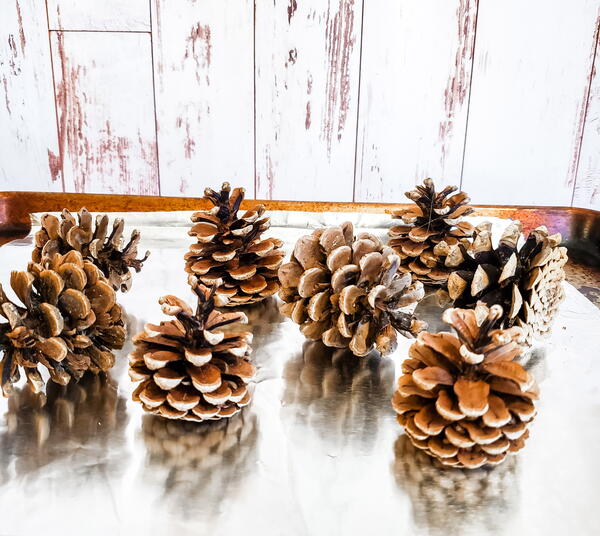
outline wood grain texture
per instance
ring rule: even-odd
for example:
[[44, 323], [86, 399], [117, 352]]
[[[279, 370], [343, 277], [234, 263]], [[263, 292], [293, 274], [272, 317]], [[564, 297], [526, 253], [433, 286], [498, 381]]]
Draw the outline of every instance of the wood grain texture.
[[59, 154], [55, 156], [55, 173], [62, 173], [67, 191], [142, 194], [158, 194], [157, 155], [153, 106], [152, 73], [149, 35], [133, 33], [72, 33], [52, 32], [52, 49], [59, 120]]
[[57, 152], [58, 148], [51, 65], [45, 4], [36, 0], [7, 0], [2, 3], [0, 18], [0, 189], [62, 190], [62, 182], [50, 174], [48, 155]]
[[256, 2], [256, 188], [258, 197], [278, 199], [334, 200], [352, 200], [354, 168], [362, 6], [361, 0], [295, 1]]
[[591, 65], [590, 52], [594, 47], [598, 0], [579, 0], [575, 9], [558, 0], [533, 0], [526, 2], [508, 0], [501, 2], [480, 1], [462, 187], [478, 202], [570, 205], [583, 127], [582, 112], [585, 108]]
[[201, 195], [206, 185], [218, 187], [224, 179], [246, 188], [248, 197], [254, 197], [253, 4], [252, 0], [230, 1], [213, 0], [168, 2], [163, 0], [152, 0], [153, 41], [161, 185], [161, 192], [166, 195]]
[[477, 6], [477, 0], [438, 0], [423, 2], [408, 0], [373, 0], [365, 3], [364, 13], [360, 100], [357, 151], [355, 200], [360, 201], [375, 201], [387, 198], [398, 200], [404, 199], [403, 193], [430, 175], [439, 184], [460, 184], [467, 113]]
[[600, 210], [600, 74], [598, 73], [600, 65], [600, 43], [599, 39], [600, 29], [600, 7], [596, 29], [596, 41], [593, 53], [593, 62], [589, 77], [589, 91], [588, 104], [584, 114], [583, 133], [573, 200], [573, 206], [589, 208]]
[[116, 31], [150, 31], [150, 10], [148, 0], [47, 0], [49, 25], [51, 30]]

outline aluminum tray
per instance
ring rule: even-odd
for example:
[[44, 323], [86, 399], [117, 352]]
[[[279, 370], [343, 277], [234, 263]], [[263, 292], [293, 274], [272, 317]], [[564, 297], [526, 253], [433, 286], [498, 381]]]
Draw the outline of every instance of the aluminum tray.
[[[246, 309], [255, 338], [253, 355], [259, 371], [253, 404], [231, 422], [206, 425], [180, 424], [145, 415], [129, 398], [134, 386], [127, 377], [126, 359], [131, 343], [118, 354], [117, 365], [105, 380], [92, 379], [65, 389], [49, 388], [46, 400], [23, 391], [0, 403], [0, 535], [62, 534], [205, 534], [324, 535], [377, 533], [390, 534], [600, 534], [600, 388], [600, 310], [570, 285], [565, 283], [567, 296], [549, 342], [534, 349], [527, 362], [542, 387], [538, 414], [525, 450], [496, 468], [471, 471], [437, 469], [408, 443], [391, 410], [390, 397], [410, 341], [403, 341], [392, 358], [355, 358], [304, 340], [296, 325], [278, 314], [275, 299]], [[129, 215], [128, 223], [142, 228], [143, 247], [153, 251], [142, 272], [135, 277], [132, 290], [120, 298], [127, 312], [130, 334], [139, 331], [145, 322], [162, 319], [157, 298], [167, 292], [191, 299], [181, 260], [191, 239], [186, 235], [187, 213], [162, 215]], [[278, 214], [270, 234], [284, 238], [286, 251], [308, 227], [349, 219], [384, 234], [387, 218], [354, 214]], [[31, 235], [1, 247], [0, 281], [7, 282], [11, 268], [25, 266], [31, 250]], [[440, 314], [433, 298], [418, 306], [423, 317], [435, 326]]]

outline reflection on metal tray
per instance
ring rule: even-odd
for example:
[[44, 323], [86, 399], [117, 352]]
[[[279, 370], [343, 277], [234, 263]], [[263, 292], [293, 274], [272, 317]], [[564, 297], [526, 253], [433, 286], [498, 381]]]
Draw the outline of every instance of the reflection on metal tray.
[[[161, 534], [256, 534], [311, 535], [362, 534], [376, 531], [386, 534], [564, 534], [600, 534], [599, 490], [600, 462], [595, 450], [600, 441], [600, 409], [598, 387], [600, 380], [600, 310], [568, 283], [565, 301], [549, 342], [532, 353], [526, 364], [541, 383], [539, 413], [523, 453], [494, 468], [471, 471], [438, 469], [427, 457], [410, 446], [396, 421], [389, 401], [410, 341], [402, 340], [396, 353], [384, 360], [373, 354], [361, 359], [304, 339], [297, 326], [279, 315], [275, 299], [246, 309], [254, 336], [254, 358], [259, 374], [252, 405], [231, 421], [203, 424], [170, 422], [146, 415], [130, 398], [133, 387], [127, 376], [126, 356], [131, 343], [118, 354], [117, 365], [106, 378], [90, 377], [65, 389], [50, 385], [46, 395], [36, 396], [22, 388], [13, 398], [0, 400], [0, 534]], [[148, 225], [143, 225], [143, 247], [153, 251], [142, 272], [135, 276], [131, 292], [120, 296], [127, 313], [130, 334], [139, 331], [145, 322], [162, 319], [157, 297], [169, 293], [192, 299], [180, 263], [189, 241], [183, 226], [153, 226], [150, 215]], [[11, 269], [25, 265], [30, 254], [31, 237], [3, 245], [0, 281], [7, 282]], [[419, 306], [419, 312], [436, 330], [441, 328], [437, 301], [433, 295]], [[305, 230], [288, 226], [270, 230], [285, 239], [286, 251]], [[347, 213], [346, 219], [361, 218]]]

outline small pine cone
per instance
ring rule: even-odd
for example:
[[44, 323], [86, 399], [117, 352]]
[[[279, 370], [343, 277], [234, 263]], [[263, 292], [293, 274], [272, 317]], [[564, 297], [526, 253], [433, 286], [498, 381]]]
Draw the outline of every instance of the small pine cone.
[[126, 335], [122, 309], [116, 302], [116, 293], [93, 262], [83, 259], [81, 253], [71, 250], [66, 255], [54, 254], [51, 258], [43, 257], [40, 263], [30, 262], [26, 272], [12, 271], [10, 283], [22, 306], [10, 301], [0, 286], [0, 314], [9, 321], [0, 325], [0, 350], [3, 354], [1, 365], [2, 375], [2, 389], [5, 396], [10, 396], [12, 385], [20, 379], [20, 369], [24, 369], [28, 381], [34, 391], [39, 393], [44, 384], [38, 368], [40, 364], [48, 369], [52, 381], [62, 385], [68, 384], [72, 379], [77, 380], [88, 370], [94, 373], [108, 370], [115, 364], [115, 358], [111, 350], [122, 348]]
[[340, 226], [315, 230], [312, 234], [300, 238], [296, 244], [290, 262], [281, 266], [279, 276], [282, 287], [279, 295], [284, 302], [280, 311], [297, 323], [305, 336], [313, 340], [322, 340], [325, 345], [338, 348], [349, 348], [355, 355], [364, 356], [375, 346], [382, 355], [390, 354], [397, 346], [397, 330], [407, 336], [415, 335], [424, 325], [411, 314], [399, 310], [414, 305], [425, 295], [422, 284], [413, 280], [411, 274], [398, 274], [399, 258], [376, 237], [368, 233], [362, 233], [354, 237], [352, 223], [346, 222]]
[[83, 207], [77, 215], [77, 220], [69, 210], [64, 209], [60, 219], [50, 214], [45, 214], [41, 219], [41, 228], [35, 235], [35, 248], [32, 254], [33, 262], [39, 262], [43, 256], [50, 256], [56, 253], [65, 254], [72, 250], [80, 252], [84, 259], [91, 261], [99, 268], [115, 290], [128, 291], [131, 286], [132, 275], [130, 268], [140, 273], [143, 263], [149, 256], [148, 250], [142, 259], [137, 259], [137, 249], [141, 234], [137, 230], [133, 231], [129, 242], [123, 247], [123, 237], [124, 221], [120, 217], [114, 221], [112, 233], [107, 237], [109, 220], [108, 215], [97, 215], [95, 225], [92, 224], [92, 215]]
[[487, 222], [476, 227], [473, 242], [468, 250], [463, 249], [464, 260], [459, 269], [451, 274], [448, 280], [448, 292], [456, 307], [474, 308], [479, 300], [488, 305], [498, 304], [503, 307], [504, 313], [499, 326], [505, 328], [515, 325], [524, 328], [520, 344], [532, 345], [534, 338], [547, 336], [564, 297], [562, 282], [565, 278], [564, 267], [567, 261], [567, 248], [559, 246], [561, 239], [560, 234], [550, 235], [545, 227], [540, 227], [531, 232], [523, 245], [518, 247], [522, 227], [520, 222], [515, 221], [506, 228], [496, 249], [492, 244], [491, 224]]
[[176, 318], [156, 325], [146, 324], [144, 331], [133, 338], [136, 348], [130, 355], [129, 375], [132, 380], [143, 382], [135, 389], [133, 400], [141, 402], [146, 411], [168, 418], [198, 421], [231, 417], [250, 402], [251, 395], [247, 384], [253, 379], [255, 370], [248, 358], [251, 351], [252, 332], [226, 332], [217, 329], [235, 322], [248, 322], [243, 312], [219, 313], [214, 305], [224, 305], [224, 300], [215, 295], [218, 282], [211, 289], [199, 283], [195, 277], [190, 276], [190, 283], [198, 298], [196, 313], [183, 301], [173, 296], [165, 296], [159, 300], [163, 312]]
[[444, 312], [444, 320], [453, 327], [457, 334], [422, 332], [410, 349], [409, 358], [402, 365], [403, 375], [399, 378], [397, 390], [391, 401], [398, 415], [398, 420], [415, 446], [438, 459], [444, 465], [471, 468], [500, 463], [509, 452], [514, 453], [522, 448], [528, 435], [528, 424], [536, 414], [533, 401], [539, 397], [533, 377], [515, 360], [522, 353], [517, 342], [520, 328], [494, 329], [502, 315], [502, 308], [497, 305], [488, 308], [481, 304], [475, 310], [449, 309]]
[[285, 255], [281, 249], [282, 241], [275, 238], [261, 239], [261, 234], [270, 227], [270, 219], [263, 216], [265, 212], [264, 205], [258, 205], [238, 216], [238, 211], [245, 195], [244, 188], [235, 188], [232, 192], [229, 183], [224, 182], [219, 193], [207, 187], [204, 197], [214, 205], [211, 210], [195, 212], [190, 219], [194, 224], [188, 234], [196, 237], [197, 241], [184, 256], [187, 272], [196, 275], [203, 284], [211, 286], [217, 280], [221, 280], [222, 284], [217, 290], [217, 294], [229, 298], [228, 306], [233, 306], [258, 302], [276, 293], [279, 289], [277, 271]]
[[449, 196], [459, 188], [449, 185], [437, 194], [432, 179], [425, 179], [424, 184], [404, 194], [417, 205], [392, 212], [393, 217], [401, 219], [404, 224], [391, 227], [389, 231], [390, 240], [389, 244], [401, 258], [400, 270], [412, 273], [425, 284], [432, 285], [444, 284], [453, 268], [457, 267], [463, 260], [458, 245], [473, 233], [473, 225], [460, 220], [474, 211], [469, 204], [470, 200], [466, 193], [460, 192]]

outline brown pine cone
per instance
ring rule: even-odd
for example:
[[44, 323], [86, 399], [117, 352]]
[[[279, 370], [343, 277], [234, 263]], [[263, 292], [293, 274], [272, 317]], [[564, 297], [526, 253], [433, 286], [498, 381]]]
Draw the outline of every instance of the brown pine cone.
[[149, 254], [148, 250], [142, 259], [136, 259], [140, 234], [138, 230], [133, 231], [129, 242], [123, 247], [123, 237], [124, 221], [120, 217], [114, 221], [112, 233], [107, 237], [109, 219], [106, 214], [96, 216], [95, 225], [92, 225], [92, 215], [83, 207], [77, 215], [77, 220], [69, 210], [64, 209], [60, 219], [50, 214], [45, 214], [41, 219], [41, 228], [35, 235], [35, 248], [32, 254], [33, 262], [39, 262], [43, 256], [50, 256], [56, 253], [65, 254], [72, 250], [80, 252], [85, 259], [94, 263], [102, 272], [114, 289], [124, 292], [130, 289], [132, 276], [131, 267], [138, 273]]
[[531, 345], [534, 338], [547, 336], [564, 297], [562, 282], [565, 278], [564, 267], [567, 261], [567, 248], [559, 246], [561, 239], [560, 234], [550, 235], [545, 227], [540, 227], [531, 232], [523, 245], [519, 248], [518, 241], [521, 235], [521, 222], [515, 221], [506, 228], [496, 249], [492, 244], [491, 224], [485, 223], [476, 228], [472, 245], [467, 250], [463, 248], [464, 262], [448, 279], [448, 292], [457, 307], [474, 308], [479, 300], [488, 305], [500, 304], [505, 312], [498, 327], [506, 328], [515, 325], [523, 328], [522, 344]]
[[83, 259], [81, 253], [73, 250], [64, 255], [56, 254], [51, 258], [44, 257], [40, 263], [29, 262], [27, 271], [22, 272], [12, 271], [10, 284], [22, 305], [11, 302], [0, 286], [0, 314], [9, 321], [0, 325], [0, 349], [3, 354], [1, 365], [2, 373], [2, 389], [5, 396], [9, 396], [13, 384], [19, 380], [21, 367], [35, 392], [39, 392], [44, 384], [38, 368], [39, 363], [47, 368], [53, 381], [65, 386], [72, 379], [78, 380], [87, 369], [96, 374], [114, 366], [115, 358], [111, 350], [122, 348], [126, 335], [121, 307], [116, 302], [116, 293], [93, 262]]
[[312, 234], [300, 238], [296, 244], [290, 262], [281, 266], [279, 276], [282, 288], [279, 295], [285, 303], [280, 307], [282, 313], [301, 325], [300, 329], [307, 338], [315, 340], [321, 339], [325, 345], [340, 348], [348, 348], [356, 355], [366, 355], [375, 346], [382, 355], [390, 354], [397, 345], [397, 330], [407, 336], [416, 334], [424, 326], [414, 316], [399, 309], [416, 304], [425, 295], [422, 284], [413, 280], [411, 274], [398, 274], [399, 258], [376, 237], [368, 233], [362, 233], [354, 237], [352, 223], [346, 222], [340, 226], [315, 230]]
[[229, 306], [259, 302], [267, 297], [275, 294], [279, 289], [277, 271], [285, 255], [281, 249], [282, 241], [275, 238], [261, 239], [261, 234], [270, 227], [270, 219], [263, 216], [265, 212], [264, 205], [258, 205], [238, 216], [238, 211], [245, 195], [245, 189], [239, 188], [231, 189], [229, 183], [224, 182], [219, 193], [207, 187], [204, 197], [210, 201], [214, 206], [211, 210], [195, 212], [191, 218], [194, 225], [188, 234], [196, 237], [197, 243], [191, 245], [190, 249], [184, 256], [187, 272], [195, 275], [206, 285], [213, 285], [216, 280], [223, 281], [216, 294], [229, 298]]
[[391, 212], [393, 217], [401, 219], [404, 224], [391, 227], [389, 231], [390, 240], [389, 244], [401, 258], [400, 270], [412, 273], [425, 284], [434, 285], [444, 284], [447, 280], [450, 272], [462, 262], [461, 250], [456, 247], [466, 238], [471, 236], [473, 229], [472, 225], [460, 220], [474, 211], [469, 204], [470, 200], [466, 193], [460, 192], [449, 196], [459, 188], [449, 185], [437, 194], [433, 182], [429, 177], [423, 184], [404, 194], [417, 205]]
[[142, 403], [146, 411], [168, 418], [198, 421], [215, 420], [232, 416], [249, 403], [251, 395], [247, 384], [253, 379], [255, 370], [248, 357], [251, 351], [252, 332], [226, 332], [217, 329], [235, 322], [248, 322], [243, 312], [219, 313], [214, 305], [222, 305], [224, 300], [215, 295], [218, 282], [210, 289], [198, 282], [195, 277], [190, 276], [190, 284], [198, 298], [198, 304], [195, 312], [183, 301], [173, 296], [165, 296], [159, 300], [163, 312], [176, 318], [156, 325], [146, 324], [144, 331], [133, 338], [136, 349], [131, 353], [129, 374], [132, 380], [143, 382], [134, 390], [133, 399]]
[[527, 426], [536, 413], [533, 401], [539, 397], [534, 379], [515, 359], [521, 355], [520, 347], [516, 342], [520, 335], [520, 329], [515, 327], [506, 330], [494, 329], [502, 315], [501, 307], [479, 305], [475, 310], [449, 309], [444, 312], [444, 319], [458, 334], [422, 332], [410, 349], [409, 358], [402, 365], [403, 373], [391, 402], [398, 415], [398, 420], [415, 446], [422, 449], [445, 465], [474, 468], [503, 461], [507, 454], [516, 452], [522, 448], [528, 435]]

